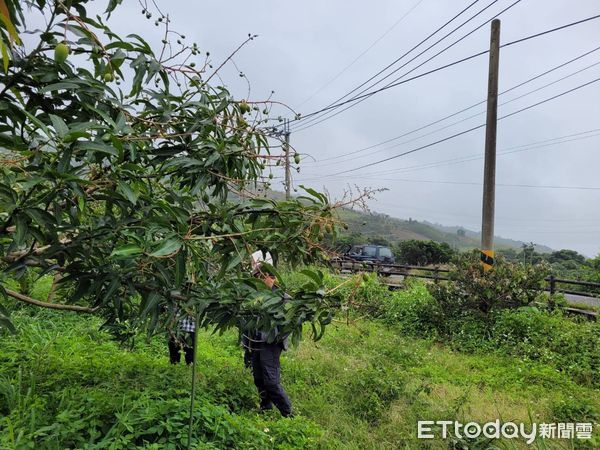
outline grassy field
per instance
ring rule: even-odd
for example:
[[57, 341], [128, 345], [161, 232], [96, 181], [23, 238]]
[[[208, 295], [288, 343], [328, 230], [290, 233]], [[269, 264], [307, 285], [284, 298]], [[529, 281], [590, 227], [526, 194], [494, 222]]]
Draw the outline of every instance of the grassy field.
[[[579, 385], [550, 367], [505, 356], [460, 354], [432, 341], [405, 337], [389, 327], [368, 320], [349, 324], [336, 322], [319, 343], [306, 341], [283, 356], [283, 382], [299, 415], [292, 419], [281, 419], [276, 412], [260, 416], [250, 371], [244, 370], [235, 332], [219, 336], [203, 333], [199, 337], [198, 403], [195, 434], [201, 448], [449, 448], [450, 441], [423, 442], [415, 440], [417, 420], [512, 421], [525, 422], [598, 421], [600, 408], [598, 390]], [[190, 381], [190, 367], [169, 365], [164, 338], [138, 339], [133, 349], [122, 348], [99, 329], [100, 320], [70, 313], [31, 310], [25, 307], [12, 315], [20, 331], [17, 336], [0, 336], [0, 448], [177, 448], [186, 442], [186, 422]], [[584, 441], [539, 442], [536, 448], [585, 448]], [[457, 448], [489, 448], [485, 441], [457, 443]], [[526, 444], [513, 441], [498, 444], [500, 448], [522, 448]]]

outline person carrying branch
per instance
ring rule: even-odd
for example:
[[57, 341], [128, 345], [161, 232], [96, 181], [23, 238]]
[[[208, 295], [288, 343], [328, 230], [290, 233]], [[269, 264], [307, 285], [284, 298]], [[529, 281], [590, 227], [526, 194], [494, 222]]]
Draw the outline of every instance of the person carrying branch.
[[[280, 333], [275, 328], [275, 336], [270, 343], [267, 339], [270, 331], [256, 330], [252, 332], [243, 332], [242, 341], [245, 351], [244, 360], [247, 367], [251, 367], [255, 384], [260, 395], [260, 407], [262, 411], [272, 410], [275, 405], [284, 417], [289, 417], [293, 415], [291, 402], [280, 382], [280, 357], [282, 352], [288, 348], [288, 336]], [[272, 256], [267, 252], [265, 256], [261, 251], [252, 254], [252, 274], [263, 281], [267, 286], [275, 292], [279, 292], [280, 288], [275, 283], [275, 278], [260, 269], [262, 262], [272, 263]], [[288, 294], [281, 292], [285, 299], [291, 298]]]

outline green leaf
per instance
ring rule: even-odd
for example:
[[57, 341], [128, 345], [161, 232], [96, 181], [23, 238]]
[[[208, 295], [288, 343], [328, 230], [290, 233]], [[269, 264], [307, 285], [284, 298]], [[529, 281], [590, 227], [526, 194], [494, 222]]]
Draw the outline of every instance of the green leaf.
[[98, 152], [106, 154], [113, 156], [119, 156], [118, 150], [111, 146], [102, 143], [92, 142], [82, 142], [78, 144], [78, 147], [87, 151]]
[[[16, 330], [9, 317], [9, 312], [4, 306], [0, 304], [0, 328], [4, 327], [8, 329], [11, 333], [16, 334]], [[0, 285], [0, 293], [3, 298], [7, 299], [8, 297], [7, 293], [2, 285]]]
[[14, 242], [17, 247], [19, 247], [25, 242], [25, 238], [28, 232], [28, 227], [27, 222], [25, 217], [21, 215], [17, 215], [15, 218], [16, 231], [14, 235]]
[[43, 122], [42, 122], [36, 117], [25, 110], [21, 110], [21, 112], [27, 116], [36, 126], [42, 130], [47, 137], [52, 138], [52, 135], [49, 130]]
[[[121, 280], [117, 277], [116, 277], [112, 279], [110, 283], [106, 289], [105, 294], [103, 298], [102, 303], [107, 303], [108, 300], [116, 293], [119, 288], [121, 284]], [[115, 303], [119, 303], [120, 299], [115, 299]]]
[[0, 328], [4, 327], [8, 329], [11, 333], [16, 334], [16, 329], [9, 318], [9, 317], [0, 314]]
[[152, 309], [156, 308], [161, 297], [157, 292], [153, 291], [148, 294], [145, 300], [145, 302], [140, 305], [141, 309], [140, 316], [143, 318], [148, 315], [148, 314]]
[[230, 271], [235, 267], [236, 267], [240, 264], [242, 260], [242, 256], [238, 253], [229, 261], [225, 269], [225, 273]]
[[135, 192], [128, 183], [124, 183], [126, 182], [119, 181], [117, 190], [126, 197], [129, 201], [130, 202], [135, 205], [136, 204], [139, 197], [139, 193], [136, 188]]
[[63, 119], [53, 114], [49, 114], [49, 116], [53, 125], [53, 126], [56, 131], [58, 136], [61, 138], [65, 137], [69, 131], [69, 129], [67, 125], [63, 120]]
[[53, 216], [47, 212], [39, 208], [26, 208], [24, 211], [31, 219], [41, 227], [45, 228], [54, 227], [55, 225], [55, 221]]
[[53, 91], [62, 90], [67, 90], [76, 89], [80, 87], [79, 84], [72, 82], [58, 82], [60, 83], [55, 83], [44, 87], [41, 90], [42, 93]]
[[176, 260], [175, 275], [175, 287], [179, 289], [182, 285], [186, 274], [186, 257], [185, 252], [182, 251], [177, 254]]
[[322, 273], [309, 269], [305, 269], [300, 271], [300, 273], [306, 276], [312, 280], [317, 286], [321, 286], [323, 283]]
[[110, 256], [122, 257], [126, 257], [140, 254], [144, 251], [142, 248], [135, 244], [129, 244], [122, 246], [118, 247], [113, 250]]
[[164, 256], [169, 255], [177, 251], [182, 247], [183, 243], [178, 237], [172, 237], [162, 241], [149, 256], [160, 257]]
[[10, 57], [8, 51], [8, 46], [3, 43], [1, 37], [0, 38], [0, 51], [2, 56], [4, 72], [7, 74], [10, 61]]
[[303, 185], [298, 186], [316, 198], [323, 203], [327, 203], [327, 199], [325, 195], [320, 193], [315, 190], [311, 188], [309, 188]]

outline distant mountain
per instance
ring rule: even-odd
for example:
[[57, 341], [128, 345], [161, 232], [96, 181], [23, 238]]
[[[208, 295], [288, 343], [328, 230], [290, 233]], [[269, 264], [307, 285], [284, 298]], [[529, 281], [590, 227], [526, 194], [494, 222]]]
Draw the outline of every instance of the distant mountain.
[[[455, 249], [462, 250], [480, 248], [480, 232], [473, 231], [461, 226], [446, 226], [425, 221], [419, 221], [410, 219], [406, 220], [392, 217], [386, 214], [374, 212], [370, 213], [343, 208], [338, 211], [339, 218], [348, 225], [347, 233], [359, 233], [369, 238], [381, 237], [392, 243], [407, 240], [432, 240], [438, 242], [445, 242]], [[520, 250], [525, 243], [521, 241], [495, 236], [494, 241], [497, 250], [510, 248]], [[283, 193], [269, 190], [266, 194], [269, 198], [282, 201], [285, 197]], [[535, 244], [535, 250], [539, 253], [550, 253], [554, 250], [547, 246]]]
[[[479, 243], [481, 238], [481, 233], [470, 230], [460, 226], [446, 226], [425, 221], [423, 222], [437, 229], [451, 234], [456, 233], [460, 230], [465, 231], [465, 235], [476, 240]], [[521, 241], [495, 236], [494, 241], [498, 248], [510, 248], [521, 249], [525, 243]], [[535, 251], [539, 253], [550, 253], [554, 251], [552, 248], [541, 244], [534, 244]]]
[[[368, 213], [354, 210], [342, 209], [338, 214], [340, 219], [348, 225], [348, 233], [359, 233], [364, 235], [368, 238], [382, 237], [393, 243], [400, 241], [413, 239], [420, 240], [432, 240], [438, 242], [444, 242], [457, 249], [464, 250], [479, 248], [480, 244], [480, 233], [472, 231], [460, 226], [446, 226], [425, 221], [422, 222], [410, 219], [406, 220], [392, 217], [381, 213]], [[504, 249], [509, 248], [520, 249], [525, 242], [495, 236], [495, 249]], [[535, 245], [535, 251], [542, 253], [552, 252], [551, 248], [541, 245]]]

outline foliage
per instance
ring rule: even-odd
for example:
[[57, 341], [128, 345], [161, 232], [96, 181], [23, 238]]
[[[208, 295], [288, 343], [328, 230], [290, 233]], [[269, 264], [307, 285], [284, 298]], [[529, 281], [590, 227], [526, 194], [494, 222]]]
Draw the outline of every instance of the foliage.
[[395, 324], [399, 325], [403, 332], [409, 335], [427, 337], [436, 337], [439, 329], [442, 328], [443, 315], [439, 305], [430, 294], [425, 284], [415, 280], [411, 280], [406, 283], [405, 289], [394, 291], [385, 301], [384, 311], [382, 315], [384, 321], [391, 325]]
[[491, 312], [502, 309], [529, 305], [535, 300], [543, 286], [544, 279], [549, 270], [546, 265], [528, 266], [510, 263], [499, 257], [495, 259], [495, 264], [492, 270], [485, 272], [475, 253], [460, 256], [448, 275], [450, 281], [446, 283], [431, 285], [430, 292], [439, 303], [446, 316], [451, 317], [459, 316], [464, 313], [476, 313], [487, 317]]
[[596, 423], [600, 420], [600, 412], [594, 406], [593, 402], [588, 398], [580, 398], [569, 397], [555, 400], [551, 403], [551, 410], [554, 417], [561, 422], [573, 422], [582, 421]]
[[550, 313], [541, 311], [536, 308], [522, 308], [514, 311], [505, 310], [498, 313], [491, 331], [491, 342], [494, 347], [500, 348], [508, 353], [530, 359], [543, 361], [571, 374], [578, 382], [600, 386], [598, 375], [600, 371], [600, 323], [579, 323], [568, 320], [559, 313]]
[[397, 262], [404, 264], [415, 265], [419, 265], [442, 264], [450, 262], [456, 252], [445, 242], [440, 243], [433, 241], [407, 240], [399, 243], [396, 247], [395, 254]]
[[348, 236], [353, 236], [348, 243], [353, 244], [373, 243], [373, 239], [386, 239], [392, 246], [402, 241], [409, 240], [429, 240], [448, 243], [452, 248], [465, 249], [477, 248], [477, 240], [468, 236], [460, 236], [454, 232], [443, 231], [428, 223], [411, 219], [407, 220], [392, 217], [388, 215], [374, 212], [365, 212], [343, 208], [337, 211], [338, 218], [347, 224], [348, 230], [341, 233], [339, 238], [335, 242], [345, 241]]
[[396, 367], [391, 367], [380, 363], [358, 370], [355, 377], [349, 380], [344, 389], [345, 394], [348, 398], [346, 402], [350, 405], [349, 412], [353, 415], [369, 423], [374, 424], [378, 423], [383, 417], [390, 406], [398, 397], [404, 393], [404, 387], [406, 383], [405, 375]]
[[547, 260], [550, 263], [570, 262], [574, 263], [583, 264], [585, 263], [585, 257], [577, 252], [573, 250], [564, 249], [553, 252], [548, 255]]
[[[499, 353], [463, 354], [438, 343], [405, 335], [376, 321], [364, 320], [353, 325], [333, 324], [319, 343], [308, 342], [283, 354], [282, 381], [294, 404], [297, 415], [294, 419], [281, 418], [277, 413], [258, 415], [258, 400], [250, 372], [244, 369], [236, 332], [228, 331], [221, 336], [202, 331], [199, 337], [199, 362], [194, 437], [200, 448], [329, 449], [358, 448], [419, 448], [414, 424], [425, 416], [435, 420], [488, 421], [500, 417], [528, 423], [532, 415], [537, 422], [586, 421], [599, 417], [600, 403], [595, 390], [578, 384], [546, 363], [503, 356]], [[169, 365], [165, 336], [136, 339], [135, 349], [128, 350], [116, 344], [106, 333], [98, 330], [98, 318], [24, 307], [12, 311], [20, 333], [16, 337], [0, 334], [0, 448], [135, 448], [182, 448], [183, 420], [189, 407], [189, 367]], [[432, 448], [447, 448], [448, 442], [432, 442]]]
[[[570, 320], [558, 310], [551, 311], [535, 306], [522, 306], [530, 304], [527, 295], [519, 290], [509, 298], [521, 298], [522, 301], [494, 305], [493, 309], [484, 314], [477, 304], [462, 303], [460, 298], [456, 298], [454, 288], [428, 284], [413, 279], [401, 290], [385, 293], [380, 289], [384, 286], [374, 278], [371, 283], [365, 283], [360, 296], [364, 305], [358, 310], [380, 320], [407, 335], [447, 343], [461, 352], [478, 353], [493, 352], [513, 356], [532, 361], [539, 361], [569, 375], [579, 383], [592, 386], [600, 386], [600, 379], [597, 375], [600, 371], [600, 325], [595, 322]], [[367, 306], [369, 301], [374, 305], [370, 310]], [[500, 293], [501, 298], [507, 295]]]
[[[169, 32], [161, 52], [155, 52], [143, 38], [134, 34], [123, 38], [113, 33], [105, 18], [87, 16], [87, 0], [27, 2], [27, 13], [44, 16], [47, 28], [28, 32], [32, 49], [12, 43], [12, 60], [4, 55], [5, 73], [0, 76], [0, 158], [0, 269], [22, 280], [37, 266], [39, 275], [59, 273], [67, 302], [101, 314], [110, 328], [123, 337], [132, 336], [140, 327], [153, 331], [173, 327], [177, 308], [201, 315], [204, 324], [223, 328], [238, 324], [239, 314], [248, 313], [269, 330], [278, 325], [298, 330], [300, 321], [310, 320], [323, 327], [330, 312], [317, 273], [312, 274], [314, 282], [292, 308], [284, 308], [264, 285], [247, 279], [248, 255], [257, 249], [271, 252], [275, 259], [297, 263], [317, 260], [323, 255], [317, 242], [326, 230], [335, 232], [327, 197], [307, 187], [301, 198], [279, 202], [263, 198], [248, 198], [247, 189], [261, 182], [266, 159], [270, 157], [270, 141], [260, 126], [266, 119], [256, 102], [234, 100], [225, 87], [210, 85], [209, 63], [195, 69], [198, 45], [169, 41], [175, 35], [166, 16], [160, 19]], [[25, 30], [24, 2], [7, 2], [16, 32]], [[56, 45], [67, 43], [71, 56], [53, 59]], [[3, 41], [6, 45], [10, 29], [4, 21]], [[121, 1], [110, 1], [107, 12], [112, 12]]]
[[[46, 327], [39, 326], [40, 317], [22, 318], [20, 338], [3, 339], [0, 379], [0, 448], [79, 448], [92, 449], [145, 447], [152, 444], [165, 448], [184, 448], [187, 443], [187, 423], [189, 415], [189, 373], [187, 368], [168, 366], [164, 338], [137, 348], [136, 353], [120, 349], [103, 333], [94, 330], [99, 325], [91, 319], [83, 320], [76, 317], [59, 317], [57, 313], [45, 313]], [[316, 425], [302, 418], [294, 419], [289, 426], [284, 419], [269, 424], [252, 414], [242, 412], [255, 407], [256, 397], [250, 375], [243, 372], [242, 364], [236, 364], [229, 370], [220, 366], [222, 349], [218, 352], [201, 354], [202, 360], [217, 359], [201, 367], [199, 392], [194, 413], [195, 420], [193, 448], [295, 448], [312, 447], [321, 432]], [[42, 346], [46, 352], [37, 351]]]

